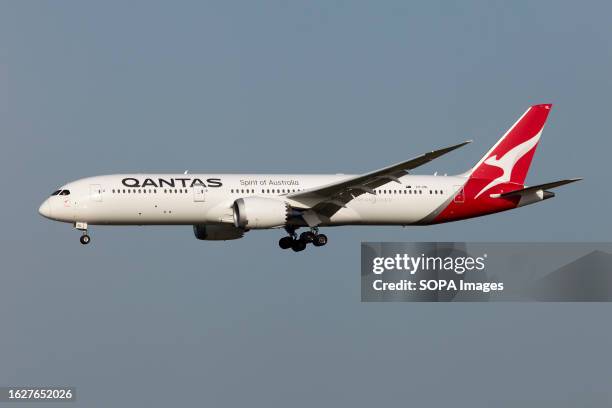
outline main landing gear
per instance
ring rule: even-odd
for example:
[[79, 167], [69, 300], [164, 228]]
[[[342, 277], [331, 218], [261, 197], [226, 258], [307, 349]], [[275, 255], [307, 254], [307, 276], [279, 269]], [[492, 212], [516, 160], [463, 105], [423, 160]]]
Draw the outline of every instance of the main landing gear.
[[76, 222], [74, 225], [75, 229], [79, 230], [83, 232], [79, 240], [81, 244], [86, 245], [91, 241], [91, 239], [87, 232], [87, 223], [81, 222]]
[[293, 251], [298, 252], [302, 251], [306, 248], [307, 244], [311, 243], [315, 246], [318, 247], [326, 245], [328, 240], [326, 234], [318, 234], [318, 228], [314, 227], [309, 231], [305, 231], [298, 236], [294, 228], [285, 228], [290, 235], [282, 238], [279, 241], [280, 248], [285, 249], [291, 248]]

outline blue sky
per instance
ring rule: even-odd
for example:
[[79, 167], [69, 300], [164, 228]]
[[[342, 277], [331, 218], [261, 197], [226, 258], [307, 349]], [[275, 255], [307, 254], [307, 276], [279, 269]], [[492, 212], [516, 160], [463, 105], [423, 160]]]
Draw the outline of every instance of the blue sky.
[[[6, 327], [0, 343], [0, 384], [76, 384], [81, 405], [253, 405], [280, 406], [403, 404], [406, 398], [422, 407], [460, 402], [474, 406], [510, 406], [536, 401], [539, 406], [575, 406], [578, 401], [609, 402], [610, 360], [608, 350], [611, 338], [607, 305], [513, 304], [442, 305], [376, 305], [359, 303], [359, 250], [361, 241], [610, 241], [609, 176], [612, 51], [611, 6], [605, 2], [147, 2], [4, 2], [0, 3], [0, 157], [3, 227], [0, 232], [3, 280], [0, 289], [0, 316]], [[253, 232], [241, 241], [219, 243], [198, 242], [188, 227], [141, 227], [93, 228], [91, 245], [83, 249], [70, 226], [44, 220], [36, 212], [41, 201], [60, 184], [86, 176], [119, 172], [364, 172], [470, 138], [475, 143], [419, 169], [418, 173], [458, 173], [473, 165], [530, 104], [555, 103], [527, 180], [532, 184], [581, 175], [586, 180], [560, 189], [554, 200], [491, 217], [425, 228], [357, 227], [328, 229], [329, 246], [294, 254], [277, 249], [278, 231]]]

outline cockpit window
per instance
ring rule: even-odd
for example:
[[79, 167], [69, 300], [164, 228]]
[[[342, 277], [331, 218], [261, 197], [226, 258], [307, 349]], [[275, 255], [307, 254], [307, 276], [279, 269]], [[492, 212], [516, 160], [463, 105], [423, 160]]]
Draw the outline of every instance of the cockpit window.
[[54, 192], [50, 195], [53, 196], [58, 195], [61, 191], [62, 190], [58, 190]]
[[70, 191], [68, 190], [60, 190], [62, 191], [58, 194], [60, 195], [67, 196], [65, 195], [70, 195]]

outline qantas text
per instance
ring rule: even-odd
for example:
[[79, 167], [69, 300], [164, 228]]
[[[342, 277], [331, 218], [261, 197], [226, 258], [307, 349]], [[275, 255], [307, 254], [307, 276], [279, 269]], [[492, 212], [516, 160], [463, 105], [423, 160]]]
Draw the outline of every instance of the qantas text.
[[152, 187], [192, 187], [196, 186], [211, 187], [220, 187], [223, 185], [220, 178], [209, 178], [204, 181], [198, 178], [190, 178], [187, 177], [183, 178], [167, 178], [169, 179], [159, 178], [155, 179], [149, 178], [145, 178], [142, 182], [136, 178], [126, 178], [122, 179], [122, 183], [124, 186], [134, 188], [151, 186]]

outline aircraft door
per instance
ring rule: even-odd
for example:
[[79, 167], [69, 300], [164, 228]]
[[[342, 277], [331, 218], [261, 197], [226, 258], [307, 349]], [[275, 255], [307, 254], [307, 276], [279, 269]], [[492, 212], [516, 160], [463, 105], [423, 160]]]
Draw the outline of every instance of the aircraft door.
[[457, 186], [453, 186], [457, 189], [457, 191], [453, 200], [456, 203], [464, 203], [465, 201], [465, 197], [464, 190], [462, 185], [455, 185]]
[[102, 198], [102, 186], [99, 184], [91, 184], [90, 187], [90, 196], [92, 201], [100, 202], [103, 201]]
[[207, 191], [207, 188], [203, 186], [196, 185], [193, 187], [194, 201], [197, 202], [204, 202]]

